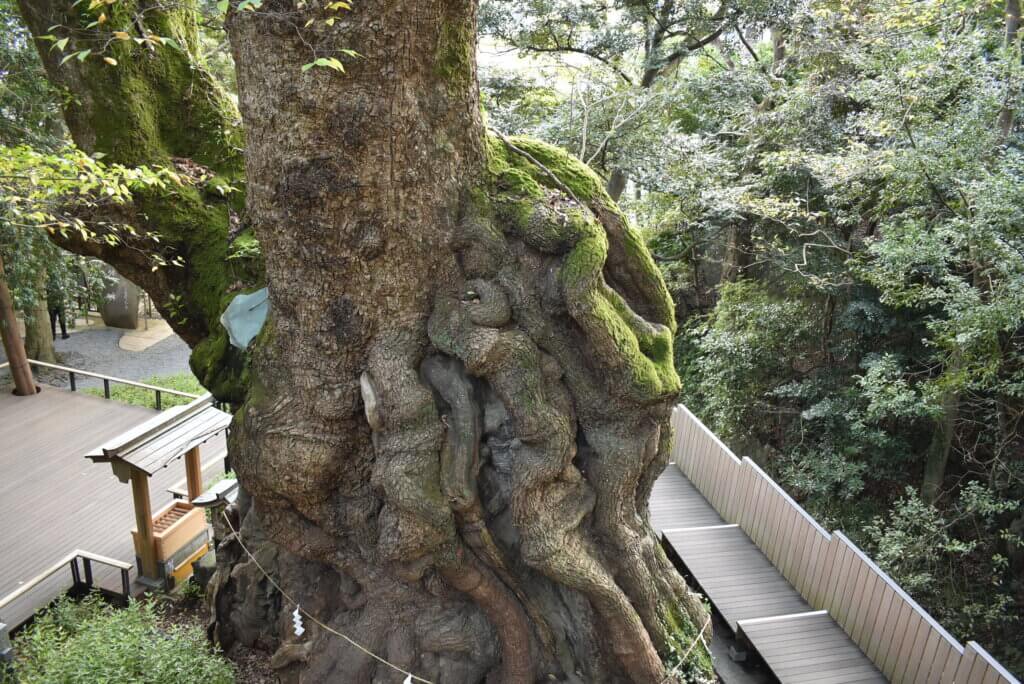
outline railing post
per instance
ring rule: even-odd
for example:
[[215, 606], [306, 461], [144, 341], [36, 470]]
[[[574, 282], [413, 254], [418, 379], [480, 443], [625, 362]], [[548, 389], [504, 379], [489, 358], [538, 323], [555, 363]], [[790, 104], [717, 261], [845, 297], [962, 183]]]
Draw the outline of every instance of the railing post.
[[162, 410], [162, 400], [161, 391], [157, 390], [155, 392], [156, 410]]
[[74, 372], [69, 372], [70, 391], [74, 392], [77, 388], [76, 387], [76, 380]]
[[111, 399], [110, 388], [110, 383], [108, 379], [103, 379], [104, 389], [104, 394], [106, 399]]
[[85, 580], [85, 584], [87, 588], [91, 589], [93, 585], [93, 575], [92, 570], [91, 559], [83, 557], [83, 561]]
[[7, 624], [0, 622], [0, 675], [10, 667], [14, 659], [14, 653], [9, 634], [9, 628]]
[[121, 571], [122, 593], [124, 606], [127, 607], [130, 595], [129, 576], [129, 570], [122, 568]]
[[76, 557], [71, 559], [69, 563], [73, 580], [73, 592], [77, 593], [81, 585], [81, 579], [78, 564], [78, 558]]

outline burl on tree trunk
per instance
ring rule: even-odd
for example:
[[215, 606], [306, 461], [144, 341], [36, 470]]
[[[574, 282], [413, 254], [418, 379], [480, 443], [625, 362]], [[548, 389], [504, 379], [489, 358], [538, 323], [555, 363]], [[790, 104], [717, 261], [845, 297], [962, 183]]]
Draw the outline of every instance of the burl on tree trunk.
[[[192, 363], [213, 378], [231, 377], [244, 384], [229, 447], [244, 492], [232, 514], [255, 557], [308, 612], [392, 663], [434, 682], [671, 682], [665, 663], [692, 644], [707, 616], [667, 559], [648, 523], [648, 496], [669, 455], [669, 413], [680, 386], [672, 364], [673, 306], [646, 247], [585, 165], [549, 145], [485, 134], [475, 74], [475, 3], [470, 0], [362, 1], [340, 13], [325, 2], [265, 0], [256, 11], [229, 9], [227, 27], [235, 59], [245, 136], [246, 217], [259, 242], [271, 313], [240, 374], [217, 321], [185, 288], [211, 266], [210, 246], [180, 274], [169, 273], [147, 288], [176, 294], [201, 320], [178, 324], [204, 360]], [[211, 631], [226, 648], [237, 642], [269, 648], [283, 681], [399, 682], [403, 676], [315, 625], [300, 638], [291, 633], [291, 611], [233, 537], [218, 546], [218, 570], [209, 592], [217, 617]], [[205, 150], [204, 166], [223, 158], [186, 139], [194, 130], [159, 139], [172, 157]], [[354, 49], [344, 72], [302, 65]], [[708, 659], [698, 647], [682, 672], [710, 676]], [[196, 248], [183, 228], [172, 234], [185, 251]]]

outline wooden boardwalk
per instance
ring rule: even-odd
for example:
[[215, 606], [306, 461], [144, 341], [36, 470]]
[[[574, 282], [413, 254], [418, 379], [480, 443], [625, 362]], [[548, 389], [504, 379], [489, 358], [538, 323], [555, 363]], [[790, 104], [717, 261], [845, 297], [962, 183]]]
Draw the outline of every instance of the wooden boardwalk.
[[673, 408], [672, 464], [655, 487], [652, 520], [690, 573], [749, 650], [757, 652], [783, 683], [889, 681], [899, 684], [1021, 684], [977, 642], [960, 643], [864, 553], [840, 531], [827, 532], [750, 458], [739, 458], [684, 405]]
[[[130, 530], [135, 526], [130, 487], [118, 481], [106, 464], [93, 464], [84, 457], [85, 452], [151, 417], [156, 412], [79, 393], [43, 386], [42, 394], [23, 398], [0, 392], [0, 597], [6, 595], [74, 549], [78, 548], [135, 564]], [[11, 605], [0, 618], [0, 622], [17, 625], [70, 584], [70, 572], [58, 574]], [[166, 489], [184, 479], [184, 464], [177, 460], [149, 480], [154, 510], [172, 500]], [[223, 435], [203, 446], [204, 467], [217, 462], [225, 447]], [[120, 581], [116, 571], [97, 571], [97, 583], [107, 588], [117, 588]], [[205, 472], [210, 478], [220, 470], [211, 467]]]
[[888, 681], [825, 611], [815, 611], [737, 524], [727, 524], [679, 469], [671, 463], [654, 486], [650, 504], [652, 525], [676, 554], [693, 583], [709, 600], [740, 640], [761, 656], [767, 666], [782, 684], [846, 684]]

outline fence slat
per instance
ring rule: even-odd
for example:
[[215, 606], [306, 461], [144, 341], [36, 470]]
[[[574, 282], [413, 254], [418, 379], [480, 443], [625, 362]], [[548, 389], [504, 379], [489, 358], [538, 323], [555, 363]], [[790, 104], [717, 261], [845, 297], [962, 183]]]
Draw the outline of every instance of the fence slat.
[[854, 569], [850, 576], [850, 580], [844, 601], [846, 608], [841, 626], [848, 635], [853, 639], [855, 621], [864, 597], [866, 583], [871, 569], [858, 558], [855, 557]]
[[[963, 656], [962, 651], [950, 644], [949, 650], [941, 668], [936, 667], [930, 677], [930, 681], [938, 681], [941, 684], [952, 684], [955, 677], [957, 668]], [[938, 674], [937, 680], [934, 675]]]
[[798, 573], [799, 564], [802, 559], [806, 544], [808, 540], [807, 527], [791, 508], [790, 513], [790, 527], [789, 540], [787, 546], [787, 552], [784, 558], [782, 574], [799, 593], [800, 578]]
[[940, 635], [936, 630], [928, 628], [928, 637], [923, 652], [922, 659], [913, 680], [915, 684], [926, 684], [928, 681], [928, 675], [936, 659], [938, 650], [940, 643]]
[[899, 649], [896, 654], [893, 681], [902, 682], [906, 681], [906, 673], [911, 664], [919, 632], [924, 622], [923, 617], [916, 611], [912, 610], [909, 615], [906, 627], [903, 631]]
[[873, 620], [870, 624], [870, 632], [866, 653], [871, 661], [877, 663], [881, 660], [879, 654], [883, 650], [885, 634], [887, 630], [895, 596], [895, 590], [886, 584], [883, 588], [879, 607]]
[[958, 684], [969, 684], [970, 681], [969, 677], [977, 659], [977, 652], [972, 648], [970, 643], [968, 643], [957, 667], [954, 676], [954, 681]]
[[858, 606], [853, 624], [853, 632], [852, 637], [856, 643], [861, 644], [867, 641], [869, 636], [868, 631], [877, 614], [884, 587], [884, 583], [879, 575], [873, 572], [869, 572], [861, 602]]
[[929, 643], [931, 635], [936, 632], [922, 615], [921, 621], [915, 641], [910, 650], [909, 655], [910, 660], [908, 666], [902, 676], [903, 681], [910, 682], [915, 681], [919, 670], [925, 667], [924, 662], [924, 655]]
[[738, 515], [740, 505], [742, 504], [741, 498], [742, 480], [740, 476], [741, 466], [734, 461], [730, 461], [729, 470], [729, 475], [732, 485], [729, 492], [730, 500], [730, 504], [727, 522], [734, 523]]
[[749, 501], [743, 523], [741, 527], [753, 541], [755, 537], [755, 528], [760, 520], [759, 512], [763, 501], [762, 497], [760, 496], [762, 483], [760, 477], [752, 466], [749, 459], [744, 459], [744, 466], [749, 484]]
[[825, 597], [827, 587], [828, 579], [831, 575], [831, 568], [834, 563], [835, 555], [838, 546], [833, 535], [822, 547], [823, 554], [816, 560], [814, 574], [813, 584], [812, 607], [816, 609], [825, 609], [826, 602]]
[[744, 530], [752, 540], [757, 536], [755, 531], [757, 526], [762, 520], [760, 513], [764, 501], [762, 495], [762, 489], [763, 483], [760, 477], [752, 467], [750, 462], [746, 460], [745, 465], [748, 472], [748, 476], [750, 483], [750, 502], [747, 511]]
[[813, 607], [814, 603], [813, 596], [813, 579], [815, 564], [825, 539], [811, 526], [807, 526], [808, 543], [802, 555], [798, 572], [800, 579], [800, 583], [797, 588]]
[[882, 671], [888, 678], [892, 679], [899, 665], [898, 660], [899, 652], [906, 635], [907, 627], [913, 612], [912, 607], [907, 603], [901, 601], [899, 605], [898, 617], [892, 637], [887, 646], [884, 659], [882, 662]]
[[765, 484], [766, 507], [764, 524], [761, 530], [761, 538], [758, 543], [773, 565], [777, 565], [777, 556], [774, 542], [778, 527], [778, 518], [781, 502], [766, 479]]

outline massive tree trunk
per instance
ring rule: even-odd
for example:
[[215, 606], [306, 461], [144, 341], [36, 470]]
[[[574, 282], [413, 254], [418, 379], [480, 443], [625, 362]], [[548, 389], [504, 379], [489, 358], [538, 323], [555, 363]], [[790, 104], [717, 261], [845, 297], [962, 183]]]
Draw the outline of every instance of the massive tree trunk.
[[[318, 13], [287, 16], [274, 4], [264, 13], [235, 12], [229, 23], [247, 135], [248, 209], [263, 249], [272, 310], [253, 362], [254, 390], [238, 415], [233, 445], [236, 471], [253, 499], [243, 522], [307, 561], [286, 564], [286, 581], [303, 602], [317, 603], [317, 577], [330, 576], [345, 594], [319, 607], [331, 623], [398, 665], [438, 681], [479, 681], [500, 662], [501, 681], [528, 682], [546, 677], [603, 681], [659, 682], [665, 673], [656, 647], [667, 653], [681, 626], [700, 612], [646, 524], [649, 487], [667, 460], [668, 410], [679, 386], [671, 362], [672, 306], [650, 257], [587, 168], [549, 147], [523, 141], [485, 140], [475, 81], [473, 2], [434, 0], [409, 5], [379, 0], [360, 4], [339, 29], [290, 30]], [[387, 674], [374, 660], [318, 634], [316, 646], [301, 651], [308, 671], [364, 682]], [[310, 59], [307, 43], [326, 56], [348, 47], [361, 53], [344, 75], [325, 69], [299, 73]]]
[[[271, 314], [252, 347], [246, 396], [236, 415], [229, 449], [244, 492], [233, 512], [244, 543], [279, 585], [311, 614], [393, 664], [434, 682], [670, 682], [662, 658], [689, 648], [705, 621], [704, 610], [669, 563], [648, 523], [650, 489], [668, 459], [669, 412], [680, 385], [672, 365], [673, 305], [649, 253], [589, 169], [559, 150], [533, 141], [486, 136], [480, 118], [475, 71], [475, 3], [470, 0], [364, 1], [340, 16], [321, 5], [265, 0], [257, 11], [230, 10], [227, 24], [238, 72], [240, 106], [246, 130], [247, 219], [260, 243]], [[397, 682], [404, 676], [316, 625], [299, 638], [291, 630], [291, 609], [234, 537], [218, 547], [219, 568], [209, 592], [218, 616], [212, 632], [227, 648], [237, 641], [267, 647], [284, 681]], [[302, 65], [355, 49], [345, 73]], [[707, 656], [697, 647], [682, 672], [710, 674]], [[216, 334], [207, 315], [196, 346]], [[186, 272], [212, 266], [189, 261]]]

